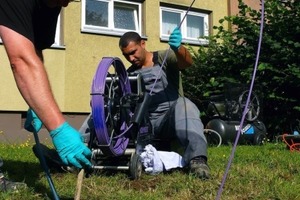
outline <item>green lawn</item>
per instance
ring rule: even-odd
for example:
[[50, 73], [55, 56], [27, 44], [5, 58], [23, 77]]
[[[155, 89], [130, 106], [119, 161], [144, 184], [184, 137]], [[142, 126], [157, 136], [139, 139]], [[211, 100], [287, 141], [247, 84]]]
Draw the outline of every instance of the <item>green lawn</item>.
[[[130, 180], [125, 170], [114, 173], [109, 173], [105, 171], [95, 174], [83, 180], [81, 199], [86, 200], [110, 200], [114, 199], [135, 200], [159, 200], [163, 199], [168, 200], [188, 200], [192, 199], [199, 200], [205, 200], [216, 199], [231, 152], [231, 146], [209, 147], [209, 163], [211, 170], [211, 179], [206, 181], [202, 181], [179, 170], [168, 173], [156, 175], [152, 175], [142, 174], [141, 180]], [[238, 146], [235, 152], [234, 159], [229, 171], [220, 199], [225, 200], [289, 200], [300, 199], [300, 154], [297, 152], [291, 152], [287, 150], [284, 143], [281, 142], [277, 143], [268, 143], [262, 146]], [[10, 194], [4, 193], [0, 194], [0, 199], [14, 199], [18, 200], [45, 199], [51, 199], [52, 195], [51, 191], [44, 173], [40, 166], [38, 161], [33, 154], [29, 145], [0, 145], [0, 154], [4, 161], [3, 171], [5, 171], [10, 178], [19, 181], [27, 182], [28, 188], [18, 193]], [[74, 199], [76, 187], [77, 177], [76, 173], [57, 173], [52, 172], [51, 175], [58, 193], [61, 199]]]

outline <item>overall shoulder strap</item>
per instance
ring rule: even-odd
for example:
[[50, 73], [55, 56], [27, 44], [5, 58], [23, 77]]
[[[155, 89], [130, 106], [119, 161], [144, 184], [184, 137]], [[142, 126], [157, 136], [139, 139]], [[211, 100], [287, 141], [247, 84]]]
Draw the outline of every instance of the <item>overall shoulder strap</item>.
[[160, 64], [162, 63], [159, 63], [158, 56], [158, 51], [154, 51], [156, 52], [153, 52], [153, 57], [152, 62], [153, 60], [154, 65], [157, 64], [161, 65]]

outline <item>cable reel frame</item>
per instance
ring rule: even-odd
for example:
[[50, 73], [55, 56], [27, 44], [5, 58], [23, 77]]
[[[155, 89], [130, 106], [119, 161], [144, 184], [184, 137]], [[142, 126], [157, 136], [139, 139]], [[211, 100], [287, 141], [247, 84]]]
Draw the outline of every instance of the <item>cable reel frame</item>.
[[[127, 133], [130, 128], [130, 122], [131, 113], [129, 109], [123, 108], [120, 106], [121, 98], [131, 93], [131, 89], [130, 84], [125, 67], [120, 59], [116, 57], [104, 57], [99, 64], [93, 79], [91, 93], [91, 103], [94, 126], [99, 148], [106, 155], [118, 156], [123, 155], [127, 147], [129, 140]], [[115, 74], [110, 76], [109, 69], [112, 65], [115, 70]]]

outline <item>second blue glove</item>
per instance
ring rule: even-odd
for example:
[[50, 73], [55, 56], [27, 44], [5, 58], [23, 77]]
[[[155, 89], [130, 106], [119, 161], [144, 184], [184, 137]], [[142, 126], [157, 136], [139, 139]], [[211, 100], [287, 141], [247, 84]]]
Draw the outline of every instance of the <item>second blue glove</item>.
[[179, 28], [177, 27], [176, 27], [171, 34], [169, 38], [169, 44], [172, 50], [176, 52], [176, 50], [177, 52], [181, 44], [182, 39], [182, 35]]
[[41, 121], [34, 111], [30, 108], [29, 110], [28, 108], [26, 120], [24, 126], [24, 127], [27, 131], [32, 132], [38, 133], [40, 130], [42, 126], [42, 122]]

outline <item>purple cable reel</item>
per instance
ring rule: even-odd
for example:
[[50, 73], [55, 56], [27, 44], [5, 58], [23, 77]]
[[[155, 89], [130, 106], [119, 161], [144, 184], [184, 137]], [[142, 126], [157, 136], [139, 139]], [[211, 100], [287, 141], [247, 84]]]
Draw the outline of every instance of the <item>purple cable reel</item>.
[[150, 96], [145, 90], [142, 78], [140, 74], [128, 74], [121, 60], [116, 57], [104, 57], [99, 64], [96, 72], [94, 76], [91, 91], [92, 120], [94, 125], [89, 146], [93, 151], [92, 160], [94, 164], [94, 169], [108, 169], [129, 170], [132, 179], [137, 179], [141, 176], [142, 170], [142, 164], [140, 158], [140, 154], [144, 147], [152, 141], [153, 135], [152, 127], [149, 118], [147, 108], [150, 100]]
[[[109, 155], [118, 156], [124, 154], [128, 144], [129, 140], [125, 133], [130, 129], [129, 124], [130, 113], [120, 113], [120, 99], [121, 97], [131, 93], [131, 89], [130, 84], [125, 67], [120, 59], [115, 57], [104, 57], [99, 64], [93, 79], [92, 87], [91, 100], [92, 112], [95, 131], [98, 142], [98, 146], [105, 155]], [[113, 66], [116, 74], [110, 74], [109, 70], [111, 66]]]

